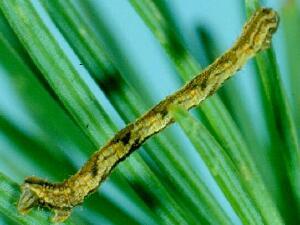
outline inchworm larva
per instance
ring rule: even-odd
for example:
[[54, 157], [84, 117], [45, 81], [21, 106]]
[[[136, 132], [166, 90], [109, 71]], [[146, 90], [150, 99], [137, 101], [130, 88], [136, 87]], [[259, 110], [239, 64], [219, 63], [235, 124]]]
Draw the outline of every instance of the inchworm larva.
[[272, 35], [277, 29], [279, 18], [277, 14], [274, 10], [267, 8], [263, 8], [256, 11], [245, 25], [241, 35], [232, 48], [218, 58], [200, 74], [185, 85], [179, 90], [162, 101], [134, 122], [128, 125], [117, 133], [106, 145], [92, 155], [92, 156], [78, 172], [63, 182], [54, 184], [39, 178], [33, 177], [27, 177], [21, 187], [22, 193], [18, 205], [18, 210], [22, 213], [26, 213], [35, 205], [44, 206], [54, 210], [55, 214], [52, 221], [63, 221], [68, 218], [73, 207], [83, 202], [85, 197], [94, 192], [103, 181], [110, 173], [115, 166], [145, 142], [152, 135], [159, 132], [168, 125], [173, 122], [168, 110], [171, 105], [179, 105], [187, 110], [198, 105], [209, 96], [215, 93], [222, 83], [233, 75], [238, 70], [242, 67], [249, 58], [253, 57], [256, 53], [269, 47], [271, 42]]

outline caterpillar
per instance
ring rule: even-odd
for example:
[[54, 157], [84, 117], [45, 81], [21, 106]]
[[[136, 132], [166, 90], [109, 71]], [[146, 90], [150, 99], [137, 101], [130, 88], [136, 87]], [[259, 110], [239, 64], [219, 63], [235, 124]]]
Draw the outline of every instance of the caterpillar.
[[221, 85], [243, 66], [247, 60], [256, 55], [257, 53], [270, 47], [272, 36], [277, 29], [279, 22], [279, 17], [275, 10], [268, 8], [260, 8], [254, 12], [250, 19], [244, 26], [241, 34], [232, 47], [199, 74], [177, 91], [163, 100], [135, 121], [116, 133], [114, 137], [105, 144], [100, 150], [96, 151], [77, 173], [60, 183], [51, 183], [43, 179], [35, 177], [27, 177], [21, 187], [21, 193], [18, 205], [18, 209], [20, 213], [25, 214], [34, 206], [42, 206], [47, 207], [54, 211], [53, 222], [61, 222], [67, 219], [70, 215], [73, 208], [82, 203], [87, 196], [96, 191], [99, 186], [117, 165], [143, 144], [148, 138], [162, 130], [174, 121], [169, 112], [171, 105], [177, 105], [187, 110], [198, 105], [204, 100], [215, 93]]

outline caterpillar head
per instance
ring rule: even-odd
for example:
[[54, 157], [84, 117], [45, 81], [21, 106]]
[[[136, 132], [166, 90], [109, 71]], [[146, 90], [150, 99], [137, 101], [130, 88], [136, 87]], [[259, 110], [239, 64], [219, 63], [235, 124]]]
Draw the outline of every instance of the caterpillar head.
[[62, 222], [68, 218], [70, 216], [71, 212], [71, 208], [67, 207], [59, 207], [48, 200], [48, 191], [46, 191], [52, 189], [57, 185], [54, 185], [46, 181], [46, 180], [35, 177], [27, 177], [24, 182], [21, 186], [21, 193], [17, 208], [18, 208], [18, 210], [21, 214], [25, 214], [29, 212], [31, 208], [32, 208], [38, 205], [46, 206], [47, 207], [54, 211], [54, 215], [52, 219], [53, 222]]

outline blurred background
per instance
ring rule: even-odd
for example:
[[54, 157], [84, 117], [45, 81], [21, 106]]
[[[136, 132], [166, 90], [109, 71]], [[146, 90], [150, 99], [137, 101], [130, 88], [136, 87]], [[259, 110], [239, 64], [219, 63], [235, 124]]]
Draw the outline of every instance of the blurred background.
[[[91, 154], [111, 138], [113, 134], [188, 81], [230, 47], [239, 35], [247, 17], [259, 3], [255, 1], [229, 0], [224, 1], [184, 0], [140, 0], [83, 1], [43, 0], [1, 0], [0, 9], [0, 175], [0, 224], [48, 224], [49, 211], [37, 210], [24, 217], [17, 214], [15, 207], [18, 196], [18, 186], [26, 176], [34, 175], [58, 182], [75, 173]], [[273, 42], [273, 49], [249, 63], [220, 89], [216, 95], [192, 112], [196, 124], [204, 130], [199, 138], [207, 146], [198, 146], [185, 129], [177, 124], [170, 127], [150, 140], [132, 156], [115, 169], [113, 173], [83, 205], [75, 209], [68, 223], [73, 224], [293, 224], [300, 224], [298, 184], [299, 137], [300, 121], [300, 96], [298, 92], [300, 65], [300, 26], [299, 0], [264, 0], [261, 5], [273, 8], [280, 14], [281, 22]], [[219, 148], [226, 160], [220, 163], [225, 168], [223, 172], [204, 153]], [[234, 190], [224, 181], [230, 181], [238, 189]], [[237, 202], [239, 198], [248, 203], [244, 207]]]

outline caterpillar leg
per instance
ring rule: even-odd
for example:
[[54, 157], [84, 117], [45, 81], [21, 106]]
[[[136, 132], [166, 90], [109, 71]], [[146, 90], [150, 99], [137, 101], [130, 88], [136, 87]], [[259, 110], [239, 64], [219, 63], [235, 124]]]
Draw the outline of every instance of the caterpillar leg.
[[71, 210], [69, 209], [54, 209], [54, 215], [51, 220], [53, 221], [51, 222], [63, 222], [70, 216], [71, 212]]

